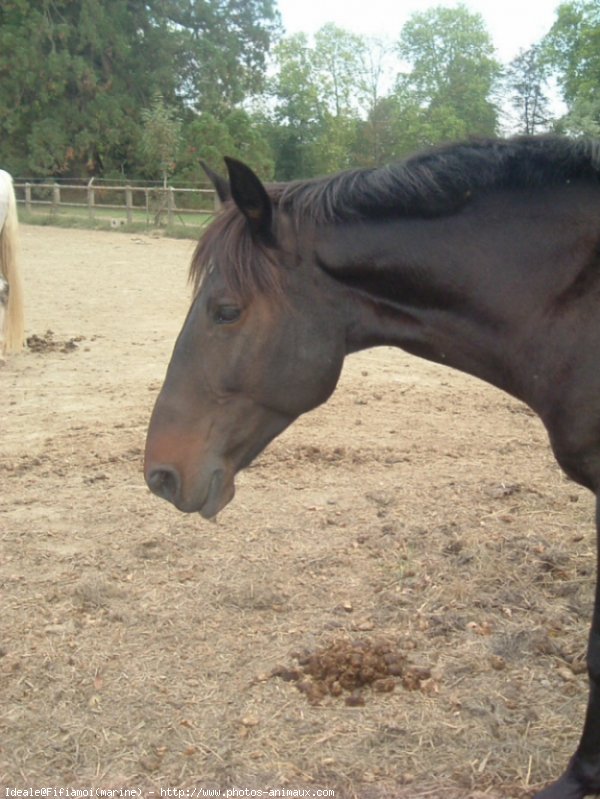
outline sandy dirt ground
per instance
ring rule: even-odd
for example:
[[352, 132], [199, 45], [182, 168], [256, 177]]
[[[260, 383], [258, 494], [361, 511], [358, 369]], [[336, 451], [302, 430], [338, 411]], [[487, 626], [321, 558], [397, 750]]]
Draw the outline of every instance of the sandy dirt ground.
[[[236, 498], [214, 524], [180, 513], [149, 494], [142, 477], [142, 457], [147, 420], [190, 299], [185, 278], [194, 243], [140, 236], [23, 226], [21, 247], [31, 348], [0, 367], [0, 796], [6, 789], [61, 788], [82, 795], [202, 795], [328, 795], [343, 799], [522, 799], [562, 771], [577, 742], [588, 690], [583, 661], [593, 590], [592, 498], [564, 478], [552, 458], [540, 422], [521, 404], [486, 385], [387, 348], [349, 357], [339, 387], [329, 403], [298, 421], [239, 478]], [[377, 658], [390, 668], [373, 672]], [[328, 658], [339, 671], [324, 673]]]

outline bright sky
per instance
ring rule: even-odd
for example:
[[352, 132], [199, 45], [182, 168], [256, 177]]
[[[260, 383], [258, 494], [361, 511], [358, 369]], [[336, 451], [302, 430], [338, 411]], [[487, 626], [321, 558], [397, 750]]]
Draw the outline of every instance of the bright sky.
[[[457, 7], [458, 3], [444, 0], [277, 0], [287, 34], [301, 32], [311, 34], [330, 21], [344, 29], [363, 35], [380, 37], [392, 41], [398, 38], [403, 25], [413, 13], [439, 6]], [[464, 0], [463, 4], [470, 10], [481, 14], [496, 47], [498, 59], [506, 63], [516, 56], [520, 49], [525, 49], [540, 39], [552, 26], [560, 0]]]

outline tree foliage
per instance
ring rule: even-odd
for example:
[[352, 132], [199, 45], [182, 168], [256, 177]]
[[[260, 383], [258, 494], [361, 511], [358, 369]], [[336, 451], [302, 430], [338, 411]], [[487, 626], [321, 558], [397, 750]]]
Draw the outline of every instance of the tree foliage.
[[600, 6], [596, 0], [575, 0], [559, 6], [555, 23], [543, 43], [546, 58], [550, 68], [555, 74], [569, 113], [559, 124], [560, 129], [573, 133], [581, 133], [600, 136]]
[[541, 44], [537, 44], [522, 52], [509, 64], [505, 74], [505, 86], [509, 102], [516, 117], [516, 124], [519, 132], [530, 135], [546, 130], [551, 119], [550, 104], [547, 87], [547, 66]]
[[341, 169], [352, 164], [359, 121], [368, 111], [368, 107], [376, 90], [369, 41], [329, 24], [317, 32], [313, 45], [304, 33], [284, 39], [277, 48], [278, 73], [274, 88], [274, 125], [272, 131], [274, 146], [278, 153], [277, 174], [279, 178], [288, 178], [298, 174], [310, 175]]
[[2, 157], [15, 172], [41, 174], [136, 172], [145, 160], [141, 148], [142, 110], [149, 107], [153, 97], [160, 93], [167, 104], [189, 114], [191, 107], [209, 113], [227, 114], [247, 93], [260, 88], [270, 38], [277, 30], [277, 14], [270, 0], [1, 0], [0, 11], [0, 136]]
[[488, 136], [496, 133], [498, 126], [497, 110], [491, 98], [495, 82], [500, 74], [500, 65], [494, 58], [494, 47], [481, 15], [469, 12], [463, 5], [456, 8], [435, 8], [413, 15], [403, 29], [398, 44], [398, 54], [409, 66], [408, 71], [400, 75], [397, 84], [397, 93], [404, 106], [414, 105], [421, 110], [424, 140], [454, 139], [469, 136]]
[[168, 176], [174, 171], [181, 132], [181, 123], [173, 110], [166, 106], [162, 95], [156, 95], [152, 104], [149, 108], [142, 110], [141, 115], [142, 120], [141, 153], [147, 158], [148, 171], [159, 170], [163, 181], [163, 186], [166, 190]]
[[[201, 157], [219, 170], [223, 154], [245, 159], [265, 178], [294, 179], [361, 165], [370, 166], [396, 159], [417, 149], [447, 140], [493, 135], [501, 129], [501, 106], [512, 108], [514, 133], [553, 129], [576, 133], [600, 133], [600, 6], [597, 0], [570, 0], [559, 6], [552, 31], [502, 70], [482, 18], [463, 6], [434, 8], [412, 15], [400, 31], [390, 31], [390, 41], [382, 43], [328, 24], [311, 37], [306, 34], [283, 36], [275, 0], [0, 0], [0, 164], [19, 175], [169, 176], [182, 180], [202, 181]], [[547, 76], [558, 84], [569, 112], [563, 119], [552, 118]]]
[[266, 59], [273, 39], [279, 31], [279, 19], [274, 0], [161, 0], [155, 0], [155, 12], [167, 26], [169, 36], [177, 40], [179, 56], [178, 89], [182, 97], [197, 110], [216, 114], [227, 113], [235, 104], [243, 101], [247, 96], [260, 92], [264, 86]]
[[93, 173], [108, 169], [116, 169], [134, 160], [139, 128], [139, 107], [147, 104], [155, 91], [171, 96], [173, 89], [168, 71], [155, 65], [155, 53], [162, 40], [161, 26], [149, 17], [147, 4], [138, 0], [111, 0], [105, 3], [97, 0], [6, 0], [0, 6], [0, 106], [4, 109], [0, 121], [0, 136], [8, 141], [21, 170], [42, 174], [61, 174], [83, 169]]

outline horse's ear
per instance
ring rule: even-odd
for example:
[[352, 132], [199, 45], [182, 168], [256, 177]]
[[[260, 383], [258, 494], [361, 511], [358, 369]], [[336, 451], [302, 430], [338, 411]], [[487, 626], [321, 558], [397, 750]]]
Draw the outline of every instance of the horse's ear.
[[212, 183], [216, 191], [220, 201], [223, 203], [231, 199], [231, 192], [229, 184], [227, 180], [211, 169], [205, 161], [201, 159], [200, 163], [204, 171]]
[[243, 163], [228, 157], [224, 157], [229, 172], [231, 195], [235, 203], [247, 219], [251, 229], [255, 235], [267, 240], [272, 239], [272, 205], [268, 193], [259, 179], [249, 167]]

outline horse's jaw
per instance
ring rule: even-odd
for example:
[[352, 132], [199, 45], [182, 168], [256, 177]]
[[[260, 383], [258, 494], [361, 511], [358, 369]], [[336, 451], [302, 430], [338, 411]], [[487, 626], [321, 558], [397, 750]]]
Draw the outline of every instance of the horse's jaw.
[[204, 519], [210, 520], [214, 520], [219, 512], [232, 500], [235, 494], [235, 486], [234, 479], [227, 480], [224, 470], [217, 469], [213, 473], [208, 488], [208, 492], [204, 501], [197, 511]]

